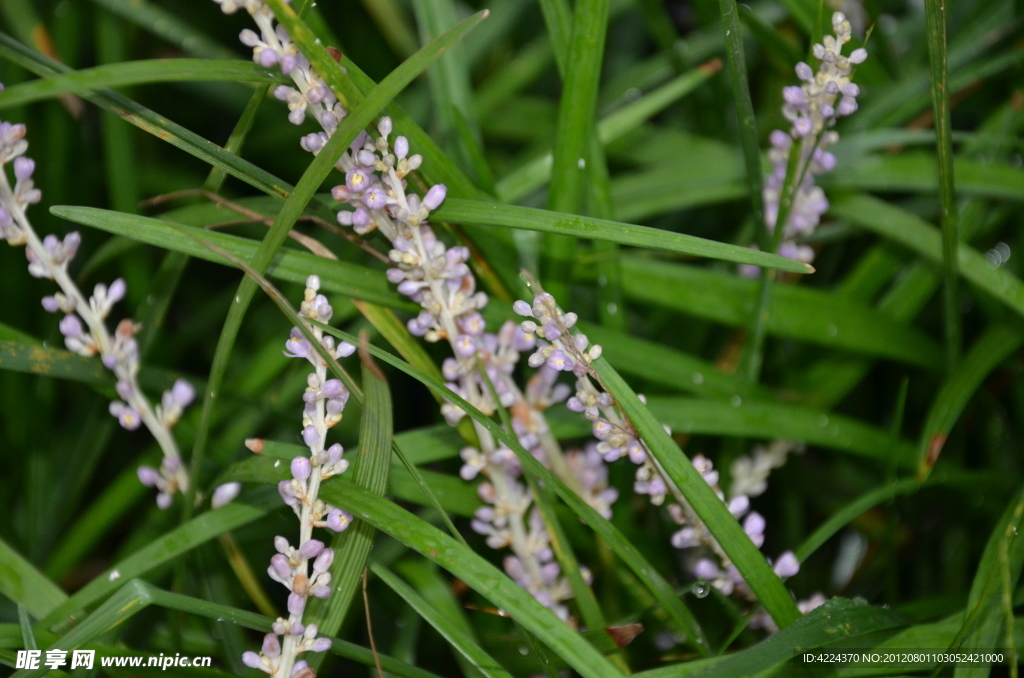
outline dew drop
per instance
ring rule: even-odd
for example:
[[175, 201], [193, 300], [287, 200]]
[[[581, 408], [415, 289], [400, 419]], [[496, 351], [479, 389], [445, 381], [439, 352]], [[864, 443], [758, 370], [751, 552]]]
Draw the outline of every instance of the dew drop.
[[697, 372], [692, 375], [692, 383], [699, 385], [704, 382], [704, 377], [702, 373]]
[[520, 654], [524, 656], [528, 655], [529, 654], [529, 650], [526, 646], [522, 646], [518, 648]]
[[742, 399], [739, 395], [735, 394], [730, 398], [730, 402], [733, 407], [740, 407], [742, 404]]
[[699, 579], [694, 582], [691, 588], [692, 593], [698, 598], [702, 599], [705, 598], [709, 595], [711, 587], [707, 580]]
[[822, 414], [819, 418], [818, 425], [823, 428], [827, 427], [829, 423], [829, 419], [827, 415]]
[[615, 315], [618, 311], [617, 304], [611, 301], [607, 306], [607, 312], [611, 315]]

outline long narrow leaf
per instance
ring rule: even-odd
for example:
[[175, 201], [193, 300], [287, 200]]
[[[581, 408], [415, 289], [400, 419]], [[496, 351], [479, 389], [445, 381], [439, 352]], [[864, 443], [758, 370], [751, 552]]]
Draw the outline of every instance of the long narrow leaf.
[[806, 273], [814, 271], [809, 265], [747, 248], [677, 233], [601, 219], [532, 208], [449, 198], [434, 215], [441, 220], [512, 228], [607, 241], [632, 246], [650, 248], [741, 263], [751, 263], [782, 270]]
[[450, 619], [428, 603], [411, 587], [382, 565], [373, 564], [370, 569], [390, 588], [415, 609], [417, 613], [435, 629], [448, 643], [487, 678], [511, 678], [511, 674], [490, 656]]
[[[932, 261], [942, 262], [942, 237], [940, 231], [918, 217], [891, 204], [866, 195], [856, 195], [838, 198], [831, 207], [832, 213], [909, 248]], [[961, 243], [958, 252], [958, 268], [963, 277], [1000, 300], [1020, 315], [1024, 317], [1024, 282], [1002, 268], [994, 268], [984, 256], [969, 246]]]
[[67, 600], [67, 595], [55, 584], [38, 570], [5, 541], [0, 538], [0, 570], [3, 574], [0, 578], [0, 593], [23, 607], [34, 617], [40, 618], [49, 614]]
[[286, 81], [282, 75], [248, 61], [193, 59], [154, 59], [104, 65], [20, 84], [0, 92], [0, 110], [58, 96], [69, 92], [80, 94], [99, 89], [131, 85], [168, 82], [211, 81], [233, 82], [282, 83]]
[[923, 480], [935, 465], [950, 431], [971, 398], [989, 373], [1024, 344], [1024, 334], [1019, 327], [993, 325], [975, 342], [963, 360], [948, 377], [933, 401], [923, 431], [918, 457], [918, 477]]

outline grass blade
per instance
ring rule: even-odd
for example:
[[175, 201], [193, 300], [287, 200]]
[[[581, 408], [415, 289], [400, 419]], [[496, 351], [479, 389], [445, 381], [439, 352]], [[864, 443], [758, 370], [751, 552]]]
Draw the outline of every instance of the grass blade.
[[223, 507], [206, 513], [171, 531], [109, 568], [61, 604], [48, 612], [39, 623], [44, 629], [63, 628], [70, 622], [78, 620], [80, 611], [123, 587], [125, 583], [175, 558], [223, 533], [253, 522], [266, 514], [266, 508], [247, 504], [237, 501]]
[[991, 481], [985, 477], [958, 473], [938, 473], [922, 483], [914, 479], [904, 479], [869, 491], [834, 513], [811, 534], [794, 552], [800, 562], [804, 562], [833, 536], [855, 519], [874, 507], [896, 497], [913, 493], [922, 488], [940, 485], [978, 485], [979, 490]]
[[230, 82], [284, 83], [286, 79], [282, 75], [260, 67], [250, 61], [194, 59], [154, 59], [109, 64], [67, 73], [62, 75], [19, 84], [0, 92], [0, 110], [59, 96], [68, 93], [84, 94], [99, 89], [131, 85], [170, 82], [188, 82], [195, 81]]
[[92, 0], [97, 4], [130, 22], [180, 48], [185, 52], [204, 59], [229, 59], [235, 57], [235, 53], [203, 34], [181, 19], [175, 14], [145, 0]]
[[952, 372], [957, 364], [962, 340], [960, 322], [960, 301], [957, 291], [959, 237], [958, 232], [958, 215], [955, 194], [947, 58], [946, 27], [946, 0], [925, 0], [928, 51], [931, 73], [931, 90], [936, 130], [940, 195], [940, 221], [943, 237], [943, 291], [944, 325], [947, 371]]
[[0, 593], [26, 610], [32, 617], [43, 618], [69, 599], [64, 592], [5, 541], [0, 538], [0, 569], [4, 573], [0, 580]]
[[0, 369], [39, 374], [57, 378], [110, 387], [113, 383], [111, 375], [98, 360], [92, 360], [67, 351], [45, 347], [18, 341], [0, 341]]
[[[393, 422], [393, 411], [389, 386], [384, 376], [368, 354], [361, 350], [363, 399], [357, 458], [353, 462], [352, 480], [356, 485], [377, 496], [383, 496], [387, 488], [391, 461]], [[357, 519], [346, 530], [332, 538], [331, 546], [338, 555], [331, 568], [333, 593], [327, 602], [310, 606], [310, 621], [316, 622], [329, 636], [337, 633], [359, 585], [376, 532], [373, 526]], [[309, 660], [314, 670], [321, 662]]]
[[[885, 357], [933, 370], [941, 361], [941, 349], [922, 332], [901, 322], [893, 322], [891, 317], [857, 300], [803, 286], [779, 285], [773, 291], [770, 317], [767, 326], [768, 333], [844, 350]], [[658, 261], [644, 257], [623, 257], [623, 286], [626, 297], [635, 301], [671, 309], [735, 327], [745, 327], [749, 322], [759, 288], [759, 282], [701, 268]]]
[[[1003, 638], [1001, 633], [1006, 620], [1003, 614], [1002, 598], [1014, 590], [1024, 565], [1024, 541], [1020, 534], [1021, 521], [1024, 516], [1024, 490], [1020, 490], [1011, 500], [988, 540], [971, 587], [962, 628], [950, 648], [955, 651], [962, 647], [972, 648], [984, 645], [996, 647]], [[981, 678], [990, 674], [992, 668], [987, 664], [956, 666], [954, 678]], [[1013, 647], [1005, 649], [1013, 652]]]
[[[50, 210], [56, 216], [153, 245], [224, 265], [234, 266], [234, 262], [197, 242], [198, 237], [238, 259], [252, 262], [259, 250], [259, 241], [170, 223], [162, 220], [87, 207], [55, 206]], [[304, 251], [283, 248], [274, 257], [268, 270], [270, 276], [291, 282], [303, 283], [309, 275], [314, 273], [321, 276], [324, 289], [330, 292], [406, 310], [412, 307], [392, 290], [382, 274], [364, 267], [340, 261], [327, 260]]]
[[404, 600], [428, 623], [459, 653], [487, 678], [511, 678], [511, 674], [502, 667], [491, 657], [451, 619], [432, 606], [411, 587], [386, 568], [379, 564], [370, 564], [371, 571]]
[[[138, 579], [130, 581], [81, 623], [50, 646], [66, 650], [74, 649], [88, 643], [90, 647], [97, 647], [89, 642], [131, 618], [151, 605], [216, 620], [220, 623], [229, 623], [265, 633], [271, 630], [272, 619], [250, 612], [162, 590]], [[332, 645], [330, 651], [334, 654], [371, 667], [379, 660], [381, 667], [396, 676], [403, 678], [440, 678], [435, 674], [384, 655], [375, 655], [371, 650], [347, 641], [331, 638]], [[35, 672], [23, 671], [14, 674], [21, 678], [46, 674], [47, 669], [43, 667]], [[123, 648], [118, 648], [117, 654], [123, 653]]]
[[[466, 59], [464, 45], [455, 44], [427, 71], [428, 81], [441, 136], [456, 157], [460, 157], [463, 168], [470, 168], [476, 176], [478, 184], [489, 188], [489, 192], [493, 192], [493, 178], [484, 158], [479, 128], [472, 100], [469, 66]], [[457, 12], [454, 0], [413, 0], [412, 6], [416, 16], [421, 40], [425, 44], [457, 24]]]
[[[549, 206], [552, 211], [575, 214], [583, 213], [587, 160], [598, 161], [588, 153], [595, 125], [595, 113], [608, 19], [609, 0], [579, 0], [575, 5], [567, 58], [562, 74], [563, 86], [559, 107], [556, 139], [553, 154]], [[569, 280], [571, 254], [574, 248], [574, 240], [560, 235], [546, 235], [543, 240], [545, 278], [554, 293], [561, 289], [564, 298]]]
[[759, 138], [748, 81], [741, 23], [736, 0], [718, 0], [722, 18], [730, 85], [739, 125], [739, 134], [746, 171], [747, 185], [753, 211], [753, 218], [759, 232], [759, 237], [767, 238], [767, 231], [760, 228], [765, 222], [763, 196], [763, 174]]
[[[928, 259], [938, 263], [942, 263], [943, 253], [942, 234], [922, 219], [891, 204], [867, 195], [854, 195], [839, 198], [832, 204], [831, 212], [875, 233], [909, 248]], [[984, 255], [965, 244], [958, 244], [958, 269], [965, 279], [994, 296], [1024, 318], [1024, 282], [1002, 268], [994, 268]]]
[[975, 343], [962, 361], [948, 377], [933, 401], [924, 427], [918, 455], [918, 477], [922, 480], [928, 477], [942, 450], [949, 433], [969, 401], [988, 374], [1024, 344], [1024, 335], [1019, 328], [998, 324], [990, 327]]
[[[100, 91], [82, 95], [88, 100], [102, 108], [121, 117], [145, 131], [209, 164], [221, 167], [229, 174], [269, 194], [284, 198], [294, 189], [291, 185], [177, 124], [129, 99], [111, 91]], [[23, 45], [6, 34], [0, 33], [0, 55], [44, 78], [71, 72], [70, 68]]]
[[887, 462], [895, 455], [905, 467], [913, 467], [913, 444], [893, 436], [890, 432], [862, 423], [858, 420], [815, 408], [776, 402], [749, 400], [738, 404], [735, 398], [730, 402], [689, 398], [668, 398], [651, 396], [649, 400], [649, 407], [658, 420], [678, 431], [702, 435], [714, 435], [793, 440], [843, 451], [879, 462]]
[[841, 598], [834, 598], [781, 631], [752, 647], [726, 657], [712, 666], [695, 674], [701, 678], [730, 678], [738, 676], [754, 676], [793, 659], [795, 650], [810, 650], [833, 642], [908, 625], [908, 620], [902, 615], [890, 609], [869, 606], [861, 599], [850, 600]]
[[[811, 266], [771, 254], [729, 244], [657, 229], [590, 217], [525, 207], [451, 198], [434, 214], [441, 220], [505, 227], [614, 242], [619, 244], [656, 249], [735, 262], [752, 263], [782, 270], [807, 273], [813, 271]], [[571, 255], [565, 261], [573, 260]]]

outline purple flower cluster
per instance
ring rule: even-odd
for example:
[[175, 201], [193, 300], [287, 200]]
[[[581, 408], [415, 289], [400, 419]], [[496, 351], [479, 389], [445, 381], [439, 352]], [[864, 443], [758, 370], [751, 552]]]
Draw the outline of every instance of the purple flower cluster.
[[[766, 178], [763, 191], [766, 225], [774, 232], [779, 214], [781, 198], [794, 145], [799, 153], [795, 177], [796, 189], [784, 228], [783, 239], [778, 253], [785, 257], [808, 263], [814, 259], [814, 251], [809, 246], [797, 243], [796, 238], [812, 234], [830, 205], [822, 189], [815, 184], [814, 176], [832, 171], [836, 165], [836, 157], [825, 149], [838, 142], [838, 134], [832, 129], [839, 118], [851, 115], [858, 109], [856, 98], [860, 93], [859, 87], [851, 81], [852, 69], [867, 58], [866, 49], [858, 48], [845, 57], [841, 49], [852, 37], [851, 25], [842, 12], [835, 12], [831, 18], [835, 36], [825, 36], [822, 44], [814, 44], [812, 52], [821, 63], [816, 74], [807, 63], [798, 63], [794, 71], [803, 84], [783, 88], [783, 114], [792, 124], [790, 131], [774, 130], [769, 137], [771, 147], [767, 153], [773, 170]], [[739, 270], [744, 276], [755, 277], [759, 274], [759, 267], [743, 264]]]
[[[137, 473], [144, 484], [158, 489], [157, 504], [162, 509], [169, 507], [176, 491], [187, 492], [189, 481], [171, 430], [194, 398], [194, 389], [187, 381], [179, 380], [164, 394], [160, 405], [153, 408], [138, 383], [139, 350], [135, 335], [140, 327], [129, 319], [121, 320], [112, 336], [105, 323], [114, 306], [125, 297], [127, 289], [124, 279], [117, 279], [109, 285], [99, 283], [87, 299], [68, 273], [68, 266], [75, 256], [81, 243], [79, 232], [71, 232], [62, 239], [52, 234], [39, 238], [26, 215], [27, 208], [41, 200], [41, 193], [32, 180], [36, 162], [24, 155], [28, 148], [25, 125], [0, 122], [0, 236], [12, 246], [25, 246], [29, 274], [37, 278], [53, 280], [60, 290], [42, 299], [42, 308], [51, 313], [64, 313], [58, 326], [68, 350], [84, 357], [99, 355], [102, 362], [116, 376], [116, 391], [120, 399], [110, 403], [109, 411], [125, 429], [133, 431], [145, 425], [163, 450], [163, 460], [159, 469], [141, 467]], [[12, 163], [15, 185], [11, 186], [6, 169], [8, 163]]]
[[[287, 605], [289, 617], [275, 620], [271, 633], [265, 636], [261, 652], [245, 652], [243, 663], [271, 675], [312, 678], [316, 675], [299, 656], [306, 651], [322, 652], [332, 646], [327, 638], [317, 638], [317, 624], [303, 624], [302, 619], [309, 596], [325, 599], [331, 595], [331, 574], [329, 570], [334, 558], [334, 551], [312, 536], [313, 527], [326, 528], [335, 532], [345, 531], [353, 519], [350, 514], [326, 503], [317, 496], [322, 481], [345, 472], [349, 466], [340, 444], [326, 445], [327, 431], [340, 422], [350, 394], [340, 380], [327, 378], [328, 364], [298, 328], [293, 328], [283, 355], [308, 361], [313, 367], [304, 392], [301, 437], [309, 452], [309, 456], [297, 456], [290, 463], [291, 479], [279, 482], [278, 490], [284, 502], [293, 509], [300, 522], [299, 548], [294, 548], [283, 535], [275, 538], [276, 554], [272, 557], [268, 571], [269, 576], [289, 590]], [[326, 323], [333, 316], [333, 309], [325, 296], [319, 293], [320, 281], [316, 274], [308, 277], [299, 315], [303, 318]], [[337, 343], [317, 326], [310, 326], [310, 331], [323, 349], [336, 358], [348, 357], [356, 348], [347, 342]]]

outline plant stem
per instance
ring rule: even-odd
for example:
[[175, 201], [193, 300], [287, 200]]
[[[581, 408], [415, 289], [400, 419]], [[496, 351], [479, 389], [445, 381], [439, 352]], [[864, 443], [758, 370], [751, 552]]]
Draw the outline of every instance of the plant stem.
[[943, 239], [943, 292], [944, 326], [946, 345], [946, 369], [951, 372], [956, 367], [961, 345], [960, 308], [957, 289], [958, 283], [958, 214], [955, 197], [951, 132], [951, 117], [948, 90], [948, 77], [946, 35], [946, 0], [926, 0], [925, 5], [928, 36], [928, 47], [931, 72], [931, 89], [936, 129], [940, 198], [940, 217]]

